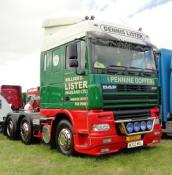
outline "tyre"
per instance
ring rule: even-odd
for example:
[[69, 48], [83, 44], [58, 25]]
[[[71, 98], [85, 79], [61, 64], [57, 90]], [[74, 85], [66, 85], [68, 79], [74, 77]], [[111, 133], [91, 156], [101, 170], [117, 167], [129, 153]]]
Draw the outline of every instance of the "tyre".
[[32, 128], [30, 120], [25, 117], [25, 118], [22, 119], [20, 125], [20, 138], [23, 143], [27, 145], [28, 145], [32, 143]]
[[17, 135], [16, 131], [16, 127], [14, 122], [10, 116], [8, 120], [7, 119], [6, 128], [6, 134], [8, 138], [13, 140], [16, 139], [16, 133]]
[[74, 145], [73, 130], [72, 126], [70, 122], [66, 120], [61, 120], [63, 121], [60, 121], [58, 125], [57, 124], [55, 139], [55, 144], [57, 149], [62, 153], [66, 155], [74, 155], [76, 153], [74, 149]]

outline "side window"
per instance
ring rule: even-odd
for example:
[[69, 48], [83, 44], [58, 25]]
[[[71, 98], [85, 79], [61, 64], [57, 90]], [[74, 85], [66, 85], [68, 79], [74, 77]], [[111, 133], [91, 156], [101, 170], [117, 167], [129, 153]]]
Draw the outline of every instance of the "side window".
[[0, 99], [0, 109], [2, 109], [2, 101]]
[[60, 71], [61, 65], [60, 67], [61, 61], [60, 60], [61, 58], [60, 49], [57, 49], [53, 51], [52, 56], [52, 68], [54, 72]]
[[50, 69], [51, 68], [52, 58], [52, 50], [48, 51], [47, 50], [46, 63], [46, 69]]

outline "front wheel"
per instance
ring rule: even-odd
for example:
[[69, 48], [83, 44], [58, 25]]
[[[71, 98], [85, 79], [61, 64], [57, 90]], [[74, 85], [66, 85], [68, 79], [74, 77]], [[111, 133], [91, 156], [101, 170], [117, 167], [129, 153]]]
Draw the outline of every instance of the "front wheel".
[[73, 130], [72, 126], [70, 122], [66, 120], [62, 120], [62, 122], [61, 120], [57, 126], [56, 131], [56, 139], [55, 137], [56, 148], [62, 153], [66, 155], [73, 155], [75, 154], [74, 145]]
[[31, 144], [32, 140], [32, 129], [30, 120], [26, 118], [23, 118], [20, 124], [20, 136], [21, 140], [23, 143], [29, 145], [27, 144]]

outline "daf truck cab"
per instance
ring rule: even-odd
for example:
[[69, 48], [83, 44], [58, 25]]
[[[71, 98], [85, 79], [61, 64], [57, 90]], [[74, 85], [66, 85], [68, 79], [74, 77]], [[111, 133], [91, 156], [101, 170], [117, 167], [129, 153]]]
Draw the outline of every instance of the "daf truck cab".
[[33, 138], [36, 138], [50, 144], [54, 148], [67, 155], [72, 155], [77, 152], [93, 155], [98, 155], [116, 152], [125, 148], [131, 148], [156, 144], [160, 143], [161, 135], [162, 132], [159, 117], [159, 85], [153, 51], [153, 47], [147, 35], [141, 32], [128, 27], [95, 20], [87, 18], [84, 20], [76, 18], [63, 18], [61, 19], [53, 19], [47, 20], [43, 23], [44, 33], [43, 47], [42, 47], [40, 67], [40, 112], [35, 114], [17, 113], [9, 114], [5, 124], [8, 128], [9, 121], [13, 121], [17, 127], [12, 128], [12, 134], [7, 136], [12, 139], [19, 135], [23, 143], [30, 144]]

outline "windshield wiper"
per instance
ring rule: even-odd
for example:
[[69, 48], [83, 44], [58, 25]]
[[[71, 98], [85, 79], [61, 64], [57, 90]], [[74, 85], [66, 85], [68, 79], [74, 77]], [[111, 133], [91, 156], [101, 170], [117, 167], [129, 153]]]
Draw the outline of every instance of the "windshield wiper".
[[104, 69], [108, 72], [112, 72], [111, 71], [113, 72], [122, 73], [126, 74], [127, 72], [127, 67], [118, 65], [110, 65], [108, 66]]
[[117, 65], [110, 65], [106, 67], [107, 69], [110, 68], [122, 68], [122, 70], [125, 70], [129, 67]]
[[147, 68], [144, 70], [149, 70], [153, 72], [156, 72], [156, 70], [151, 68]]
[[134, 74], [132, 73], [139, 75], [139, 74], [144, 75], [147, 73], [151, 74], [149, 73], [154, 73], [155, 71], [155, 70], [148, 68], [147, 69], [131, 66], [131, 67], [116, 65], [110, 65], [105, 68], [107, 71], [111, 71], [108, 69], [112, 68], [111, 70], [115, 71], [119, 72], [117, 71], [122, 71], [123, 73], [128, 74], [128, 73], [131, 74], [131, 73]]
[[135, 69], [139, 70], [143, 72], [147, 72], [145, 71], [148, 70], [155, 72], [156, 70], [150, 68], [146, 68], [134, 67], [130, 66], [132, 67], [128, 67], [128, 69]]
[[136, 69], [141, 71], [144, 72], [144, 69], [142, 68], [136, 67], [130, 66], [132, 67], [128, 67], [128, 69]]
[[130, 66], [132, 67], [124, 66], [114, 65], [110, 65], [105, 68], [123, 68], [119, 70], [123, 70], [128, 71], [129, 69], [133, 69], [144, 72], [144, 69], [142, 68], [134, 67]]
[[149, 68], [144, 68], [129, 66], [131, 67], [126, 66], [114, 65], [110, 65], [105, 68], [123, 68], [124, 70], [133, 69], [141, 70], [141, 71], [145, 72], [145, 70], [149, 70], [154, 71], [156, 70]]

